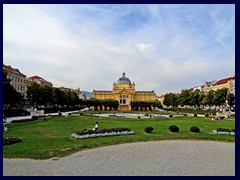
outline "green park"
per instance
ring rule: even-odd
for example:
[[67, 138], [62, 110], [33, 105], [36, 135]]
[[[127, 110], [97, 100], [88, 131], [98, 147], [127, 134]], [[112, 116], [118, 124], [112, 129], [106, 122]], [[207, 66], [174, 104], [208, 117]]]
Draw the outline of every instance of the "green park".
[[[126, 143], [138, 142], [171, 140], [175, 139], [188, 140], [205, 140], [229, 142], [235, 142], [235, 135], [225, 135], [213, 133], [213, 130], [220, 128], [228, 129], [232, 130], [235, 129], [235, 120], [229, 119], [213, 120], [209, 117], [204, 116], [200, 117], [181, 115], [167, 115], [170, 117], [163, 118], [160, 112], [155, 112], [151, 115], [156, 117], [154, 118], [146, 118], [142, 117], [136, 118], [110, 117], [101, 117], [93, 116], [98, 113], [94, 111], [87, 111], [89, 112], [71, 114], [68, 116], [59, 116], [43, 118], [39, 118], [34, 121], [17, 121], [7, 125], [8, 131], [3, 133], [3, 138], [12, 137], [20, 138], [22, 142], [3, 146], [3, 154], [4, 158], [20, 158], [43, 159], [47, 159], [55, 157], [64, 157], [83, 150], [105, 146]], [[91, 130], [96, 121], [99, 123], [99, 130], [113, 128], [128, 128], [135, 133], [134, 134], [122, 136], [103, 137], [83, 139], [76, 139], [71, 137], [71, 134], [85, 130]], [[179, 132], [172, 132], [168, 129], [171, 125], [175, 125], [179, 128]], [[200, 132], [191, 132], [190, 129], [193, 125], [199, 128]], [[148, 134], [145, 130], [146, 127], [152, 127], [152, 131]], [[101, 112], [101, 114], [108, 113], [110, 112]], [[133, 112], [137, 114], [142, 112]]]

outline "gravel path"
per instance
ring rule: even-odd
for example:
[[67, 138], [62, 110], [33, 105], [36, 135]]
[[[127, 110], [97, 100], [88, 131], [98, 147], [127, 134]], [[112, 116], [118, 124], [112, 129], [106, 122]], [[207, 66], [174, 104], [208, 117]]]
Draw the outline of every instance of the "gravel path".
[[87, 150], [85, 150], [57, 160], [52, 159], [46, 160], [14, 159], [3, 159], [3, 175], [6, 176], [86, 176], [168, 176], [235, 176], [235, 143], [230, 143], [210, 141], [177, 140], [176, 140], [170, 141], [162, 141], [142, 142], [108, 146]]

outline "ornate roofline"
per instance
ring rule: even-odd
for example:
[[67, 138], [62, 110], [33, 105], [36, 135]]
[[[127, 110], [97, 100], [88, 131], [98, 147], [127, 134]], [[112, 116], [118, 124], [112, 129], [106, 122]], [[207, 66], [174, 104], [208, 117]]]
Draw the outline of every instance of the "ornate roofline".
[[109, 93], [114, 91], [104, 90], [93, 90], [93, 92], [109, 92]]

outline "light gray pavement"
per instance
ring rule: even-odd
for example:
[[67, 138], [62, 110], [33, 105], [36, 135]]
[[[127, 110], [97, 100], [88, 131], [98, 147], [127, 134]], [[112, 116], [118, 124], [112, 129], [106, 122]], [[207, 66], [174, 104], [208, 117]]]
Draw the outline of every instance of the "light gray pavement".
[[235, 143], [230, 143], [210, 141], [177, 140], [176, 140], [170, 141], [161, 141], [141, 142], [107, 146], [88, 150], [85, 150], [57, 160], [50, 159], [48, 160], [12, 159], [3, 158], [3, 175], [6, 176], [86, 176], [156, 176], [235, 176]]

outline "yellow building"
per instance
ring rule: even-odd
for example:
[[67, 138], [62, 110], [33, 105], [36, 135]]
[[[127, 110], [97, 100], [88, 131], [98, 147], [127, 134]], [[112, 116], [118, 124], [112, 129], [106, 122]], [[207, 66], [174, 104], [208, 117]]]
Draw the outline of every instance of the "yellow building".
[[118, 110], [123, 111], [131, 110], [131, 107], [130, 102], [133, 101], [146, 101], [157, 100], [157, 97], [154, 91], [135, 91], [135, 86], [134, 81], [132, 84], [131, 81], [125, 75], [125, 73], [123, 73], [122, 77], [120, 77], [116, 83], [114, 82], [112, 91], [104, 91], [94, 90], [92, 94], [93, 98], [100, 99], [111, 99], [116, 100], [120, 103], [119, 104]]

